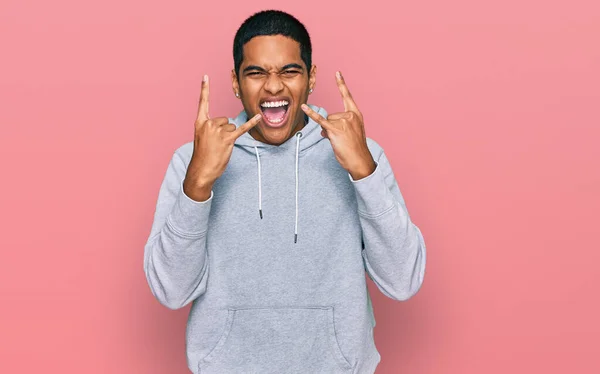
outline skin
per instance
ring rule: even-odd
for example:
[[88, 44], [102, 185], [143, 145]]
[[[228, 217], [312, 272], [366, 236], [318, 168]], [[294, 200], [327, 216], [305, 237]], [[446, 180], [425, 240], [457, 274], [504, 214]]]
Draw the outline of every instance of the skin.
[[354, 180], [358, 180], [366, 177], [372, 174], [376, 170], [376, 165], [367, 145], [363, 116], [359, 110], [340, 72], [336, 72], [336, 80], [343, 102], [344, 108], [344, 112], [331, 114], [325, 119], [305, 104], [301, 106], [303, 111], [323, 128], [321, 135], [330, 140], [335, 156], [337, 160], [343, 168], [347, 170]]
[[[232, 85], [234, 93], [238, 93], [249, 119], [246, 123], [238, 127], [230, 123], [227, 117], [210, 118], [209, 113], [209, 84], [207, 76], [203, 79], [197, 118], [195, 122], [194, 139], [194, 148], [183, 185], [184, 193], [193, 200], [201, 202], [209, 199], [214, 183], [223, 173], [230, 159], [236, 139], [247, 132], [256, 139], [267, 144], [281, 145], [305, 126], [304, 118], [306, 114], [322, 127], [322, 136], [330, 140], [337, 161], [356, 180], [367, 177], [375, 171], [376, 165], [367, 146], [363, 117], [356, 104], [341, 74], [336, 72], [336, 80], [344, 105], [344, 112], [331, 114], [325, 119], [306, 105], [310, 89], [314, 88], [316, 81], [316, 65], [312, 66], [309, 73], [301, 58], [299, 43], [290, 38], [279, 35], [254, 37], [244, 47], [244, 60], [240, 68], [239, 76], [232, 70]], [[263, 100], [282, 95], [289, 100], [288, 117], [285, 124], [278, 128], [269, 127], [262, 119], [260, 105]]]
[[287, 123], [281, 128], [274, 128], [267, 126], [263, 120], [248, 133], [253, 137], [266, 144], [279, 145], [291, 138], [295, 133], [304, 127], [304, 113], [300, 108], [301, 104], [307, 103], [309, 89], [314, 89], [316, 81], [316, 66], [312, 65], [309, 72], [301, 57], [300, 52], [300, 44], [291, 38], [280, 35], [254, 37], [243, 46], [243, 61], [238, 72], [232, 70], [231, 78], [233, 91], [239, 94], [244, 108], [249, 117], [261, 113], [260, 103], [266, 98], [280, 96], [285, 96], [290, 98]]
[[184, 193], [190, 198], [196, 201], [205, 201], [209, 199], [214, 182], [222, 175], [230, 159], [234, 145], [236, 139], [259, 123], [260, 115], [253, 116], [245, 123], [237, 128], [234, 124], [230, 124], [228, 117], [222, 117], [210, 118], [209, 113], [209, 88], [208, 75], [203, 79], [197, 118], [195, 122], [194, 139], [194, 146], [192, 155], [183, 184]]

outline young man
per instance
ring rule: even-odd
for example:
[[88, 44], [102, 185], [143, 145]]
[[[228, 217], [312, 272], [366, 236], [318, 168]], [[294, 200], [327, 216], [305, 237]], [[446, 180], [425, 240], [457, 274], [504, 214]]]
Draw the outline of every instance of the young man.
[[305, 104], [316, 83], [316, 68], [311, 62], [311, 43], [307, 31], [297, 19], [281, 11], [263, 11], [244, 21], [234, 38], [232, 82], [233, 93], [241, 100], [244, 110], [235, 118], [209, 116], [209, 78], [203, 80], [194, 140], [175, 150], [159, 192], [154, 221], [145, 249], [144, 270], [153, 295], [168, 308], [177, 309], [192, 303], [186, 334], [187, 363], [193, 373], [373, 373], [381, 358], [372, 339], [375, 322], [366, 282], [365, 271], [385, 295], [396, 300], [406, 300], [416, 293], [424, 280], [426, 251], [422, 233], [411, 221], [387, 157], [379, 145], [365, 136], [363, 118], [340, 73], [335, 77], [346, 111], [330, 115], [322, 108]]

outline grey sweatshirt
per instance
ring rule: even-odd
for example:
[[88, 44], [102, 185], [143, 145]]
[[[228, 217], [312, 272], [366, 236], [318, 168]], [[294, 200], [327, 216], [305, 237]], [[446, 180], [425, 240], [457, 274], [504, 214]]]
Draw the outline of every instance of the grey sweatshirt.
[[[191, 304], [186, 333], [187, 364], [191, 372], [204, 374], [253, 373], [373, 373], [381, 358], [373, 339], [374, 318], [365, 273], [371, 278], [382, 293], [395, 300], [406, 300], [416, 293], [423, 283], [427, 250], [420, 230], [411, 220], [389, 162], [382, 148], [369, 137], [366, 142], [377, 166], [373, 174], [356, 181], [336, 160], [330, 141], [320, 135], [321, 127], [311, 119], [304, 128], [278, 147], [261, 143], [246, 133], [237, 139], [227, 169], [214, 185], [209, 199], [203, 202], [194, 201], [183, 193], [183, 182], [193, 149], [193, 142], [182, 145], [174, 152], [160, 189], [151, 231], [144, 250], [144, 271], [152, 293], [160, 303], [172, 310]], [[248, 120], [243, 111], [229, 121], [239, 126]], [[325, 109], [310, 105], [325, 118]]]

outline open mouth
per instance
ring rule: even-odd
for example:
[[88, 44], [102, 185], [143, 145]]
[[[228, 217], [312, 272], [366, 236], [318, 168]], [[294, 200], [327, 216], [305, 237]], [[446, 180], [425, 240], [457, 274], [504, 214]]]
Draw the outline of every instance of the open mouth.
[[261, 103], [260, 106], [263, 120], [266, 125], [270, 127], [282, 127], [286, 122], [288, 116], [289, 100], [278, 100], [276, 101], [266, 101]]

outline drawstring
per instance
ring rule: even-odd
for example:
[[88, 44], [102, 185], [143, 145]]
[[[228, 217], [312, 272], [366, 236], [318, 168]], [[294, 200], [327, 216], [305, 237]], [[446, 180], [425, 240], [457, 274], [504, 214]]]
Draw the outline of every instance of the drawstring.
[[255, 145], [255, 149], [258, 165], [258, 183], [259, 199], [258, 197], [259, 203], [259, 215], [261, 219], [263, 219], [262, 210], [262, 203], [261, 176], [261, 167], [259, 154], [258, 149]]
[[299, 132], [297, 133], [296, 134], [296, 155], [295, 182], [296, 182], [295, 189], [295, 226], [294, 239], [294, 243], [297, 243], [298, 225], [298, 179], [299, 174], [298, 171], [299, 151], [299, 147], [300, 137], [301, 139], [303, 133]]
[[[296, 146], [295, 169], [295, 216], [294, 239], [294, 243], [297, 243], [298, 231], [298, 209], [299, 211], [298, 197], [299, 167], [299, 143], [303, 133], [299, 132], [296, 135]], [[261, 219], [263, 218], [262, 209], [262, 195], [261, 166], [259, 153], [257, 147], [255, 146], [255, 151], [257, 160], [258, 168], [258, 189], [259, 197], [258, 195], [259, 205], [259, 215]]]

